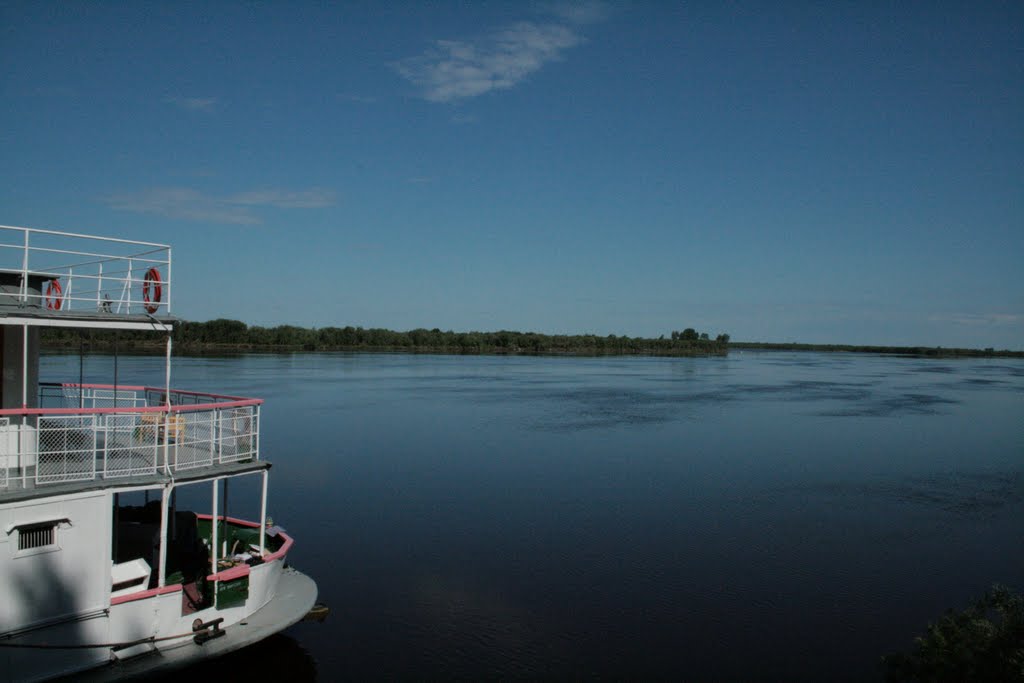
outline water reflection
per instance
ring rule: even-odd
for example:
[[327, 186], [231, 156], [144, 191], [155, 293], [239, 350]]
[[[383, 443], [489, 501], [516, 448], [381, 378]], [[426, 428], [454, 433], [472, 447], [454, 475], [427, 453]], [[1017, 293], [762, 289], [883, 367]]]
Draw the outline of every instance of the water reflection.
[[[298, 625], [279, 657], [310, 678], [400, 679], [679, 678], [698, 680], [862, 680], [878, 678], [878, 657], [899, 648], [946, 607], [963, 605], [995, 582], [1024, 587], [1024, 466], [1024, 363], [1002, 359], [935, 360], [846, 354], [742, 353], [724, 359], [467, 357], [340, 354], [180, 359], [172, 382], [178, 387], [265, 397], [260, 448], [272, 462], [270, 511], [297, 539], [290, 561], [316, 578], [332, 614], [326, 623]], [[126, 357], [119, 366], [124, 383], [162, 382], [160, 362]], [[78, 378], [77, 359], [46, 357], [43, 380]], [[89, 357], [85, 381], [109, 381], [109, 363]], [[231, 678], [249, 657], [237, 657], [214, 674]], [[240, 676], [267, 677], [262, 667]]]

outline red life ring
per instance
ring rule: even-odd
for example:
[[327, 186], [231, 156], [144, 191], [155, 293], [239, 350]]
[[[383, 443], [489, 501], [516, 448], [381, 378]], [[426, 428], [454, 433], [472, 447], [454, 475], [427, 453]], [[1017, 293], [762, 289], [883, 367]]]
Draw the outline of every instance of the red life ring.
[[48, 310], [61, 310], [63, 302], [63, 295], [61, 286], [59, 280], [54, 279], [49, 281], [46, 291], [45, 298], [45, 305]]
[[160, 274], [156, 267], [151, 267], [146, 273], [143, 280], [142, 293], [145, 311], [151, 314], [155, 313], [159, 307], [162, 295], [162, 288]]

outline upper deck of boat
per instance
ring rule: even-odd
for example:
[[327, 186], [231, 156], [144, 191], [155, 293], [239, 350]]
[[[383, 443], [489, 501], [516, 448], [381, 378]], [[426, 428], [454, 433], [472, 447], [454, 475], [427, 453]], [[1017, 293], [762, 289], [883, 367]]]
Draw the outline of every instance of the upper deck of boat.
[[171, 276], [171, 249], [170, 245], [80, 234], [0, 225], [0, 324], [46, 326], [168, 330], [174, 320], [171, 313], [173, 283]]
[[[159, 486], [165, 483], [234, 475], [269, 468], [259, 457], [259, 399], [170, 388], [172, 266], [170, 245], [80, 234], [0, 225], [0, 363], [4, 367], [0, 391], [0, 502], [112, 487]], [[39, 327], [150, 330], [167, 334], [167, 383], [164, 387], [127, 386], [115, 384], [39, 383]]]

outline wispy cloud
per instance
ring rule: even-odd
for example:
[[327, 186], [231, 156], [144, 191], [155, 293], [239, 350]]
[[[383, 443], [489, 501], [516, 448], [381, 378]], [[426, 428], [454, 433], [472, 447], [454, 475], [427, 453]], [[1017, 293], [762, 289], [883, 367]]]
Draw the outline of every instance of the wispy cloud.
[[100, 200], [112, 209], [158, 215], [170, 218], [193, 221], [241, 225], [261, 224], [262, 219], [254, 210], [260, 208], [298, 209], [321, 208], [335, 204], [334, 192], [320, 188], [301, 190], [260, 189], [220, 196], [207, 194], [191, 188], [173, 187], [162, 187], [104, 197]]
[[278, 208], [321, 208], [332, 205], [335, 201], [333, 192], [320, 188], [299, 191], [289, 191], [273, 189], [258, 190], [239, 193], [225, 197], [223, 201], [228, 204], [248, 206], [270, 206]]
[[603, 4], [557, 4], [548, 9], [557, 19], [543, 22], [519, 22], [500, 29], [488, 35], [469, 41], [439, 40], [424, 54], [396, 62], [393, 66], [400, 75], [418, 88], [422, 97], [432, 102], [449, 102], [478, 96], [491, 91], [512, 88], [548, 63], [560, 60], [565, 51], [585, 41], [578, 28], [581, 24], [596, 21], [605, 16]]
[[166, 101], [184, 110], [189, 111], [204, 112], [213, 110], [217, 103], [217, 99], [211, 97], [207, 98], [195, 97], [167, 97]]

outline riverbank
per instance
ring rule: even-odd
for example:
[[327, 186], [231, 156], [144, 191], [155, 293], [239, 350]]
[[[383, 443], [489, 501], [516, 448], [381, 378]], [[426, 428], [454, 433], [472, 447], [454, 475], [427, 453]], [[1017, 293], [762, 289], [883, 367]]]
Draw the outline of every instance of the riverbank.
[[881, 346], [859, 345], [785, 343], [754, 342], [729, 342], [729, 348], [740, 350], [804, 351], [825, 352], [868, 353], [891, 355], [902, 355], [939, 358], [966, 358], [989, 357], [1024, 358], [1024, 351], [998, 350], [992, 348], [980, 349], [913, 346]]

